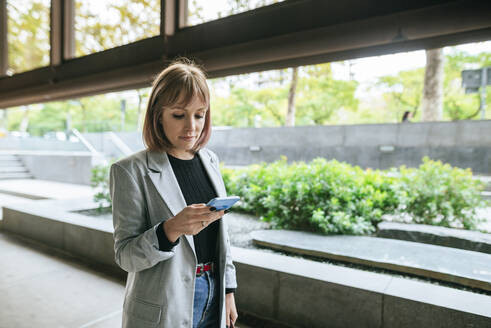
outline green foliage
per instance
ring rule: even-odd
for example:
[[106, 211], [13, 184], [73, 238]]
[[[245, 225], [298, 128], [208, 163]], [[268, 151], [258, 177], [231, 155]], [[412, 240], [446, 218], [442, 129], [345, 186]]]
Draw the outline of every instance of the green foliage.
[[[160, 1], [154, 0], [115, 0], [107, 1], [106, 4], [98, 7], [93, 5], [90, 1], [75, 1], [76, 10], [75, 23], [76, 56], [81, 56], [119, 46], [142, 39], [152, 37], [160, 33]], [[101, 7], [104, 7], [101, 13]]]
[[400, 177], [394, 189], [399, 198], [399, 211], [407, 212], [412, 214], [414, 222], [418, 223], [448, 227], [462, 227], [466, 229], [477, 229], [476, 208], [484, 206], [479, 193], [484, 189], [484, 184], [479, 180], [473, 179], [471, 169], [452, 168], [449, 164], [444, 164], [440, 161], [433, 161], [426, 157], [418, 169], [400, 167]]
[[195, 25], [220, 18], [240, 13], [246, 11], [280, 2], [285, 0], [228, 0], [219, 6], [209, 6], [212, 8], [207, 8], [208, 10], [203, 10], [203, 6], [208, 4], [202, 0], [188, 0], [188, 10], [187, 25]]
[[[462, 86], [461, 72], [466, 69], [473, 69], [491, 66], [491, 53], [487, 52], [476, 55], [471, 55], [463, 51], [451, 49], [449, 54], [445, 55], [444, 69], [443, 104], [443, 119], [454, 121], [475, 118], [479, 118], [478, 114], [479, 102], [479, 94], [466, 94]], [[392, 121], [399, 122], [404, 111], [410, 111], [417, 114], [412, 120], [416, 122], [419, 118], [419, 109], [421, 104], [424, 79], [424, 68], [420, 68], [412, 70], [401, 71], [395, 75], [383, 76], [378, 79], [375, 87], [386, 89], [383, 95], [385, 104], [392, 117]], [[491, 97], [491, 88], [487, 87], [487, 98]]]
[[299, 79], [297, 90], [296, 113], [299, 125], [320, 125], [330, 123], [330, 119], [334, 113], [340, 110], [356, 111], [358, 106], [358, 101], [355, 97], [355, 92], [359, 82], [353, 81], [336, 80], [332, 76], [331, 63], [308, 66], [304, 68], [304, 76]]
[[[67, 121], [70, 121], [70, 128], [75, 128], [82, 132], [121, 131], [121, 101], [123, 97], [116, 94], [107, 94], [81, 98], [77, 100], [52, 102], [42, 104], [38, 104], [10, 109], [8, 115], [8, 130], [19, 130], [23, 119], [27, 115], [29, 122], [27, 131], [34, 136], [41, 136], [50, 131], [65, 131], [67, 127]], [[137, 94], [142, 100], [128, 101], [126, 106], [124, 131], [135, 131], [142, 122], [144, 102], [148, 96], [147, 89], [137, 89]]]
[[386, 105], [391, 113], [394, 121], [399, 122], [402, 116], [405, 111], [416, 112], [419, 108], [421, 103], [424, 79], [424, 67], [407, 71], [402, 71], [392, 76], [384, 76], [379, 78], [376, 85], [387, 90], [383, 95]]
[[[213, 95], [212, 107], [213, 125], [240, 127], [280, 126], [284, 125], [286, 116], [290, 81], [283, 76], [289, 70], [268, 71], [269, 79], [262, 80], [262, 73], [257, 74], [258, 86], [254, 88], [241, 86], [235, 82], [240, 82], [240, 76], [222, 79], [211, 80], [211, 84], [229, 82], [230, 92], [226, 97]], [[335, 112], [342, 109], [352, 111], [356, 111], [358, 104], [355, 94], [358, 83], [354, 81], [346, 81], [333, 79], [329, 63], [300, 68], [299, 78], [296, 91], [296, 120], [299, 125], [327, 124]], [[250, 76], [251, 81], [256, 76]]]
[[241, 200], [238, 209], [261, 217], [277, 228], [311, 231], [327, 234], [369, 234], [375, 231], [377, 223], [382, 220], [382, 215], [406, 212], [414, 218], [412, 222], [474, 229], [476, 225], [475, 208], [483, 205], [479, 194], [483, 187], [481, 183], [473, 179], [470, 171], [452, 167], [425, 158], [419, 169], [407, 169], [403, 167], [398, 171], [394, 169], [390, 171], [366, 170], [333, 160], [329, 161], [318, 158], [309, 163], [298, 162], [290, 164], [284, 159], [270, 164], [263, 163], [238, 170], [222, 168], [223, 177], [229, 193], [240, 196]]
[[99, 165], [92, 168], [91, 185], [96, 191], [93, 200], [99, 204], [98, 210], [101, 212], [107, 208], [111, 206], [111, 199], [109, 189], [109, 175], [110, 165]]
[[275, 88], [263, 88], [259, 90], [252, 90], [245, 88], [233, 87], [229, 96], [225, 98], [220, 97], [216, 97], [212, 107], [213, 125], [224, 126], [247, 127], [255, 126], [256, 117], [260, 117], [261, 125], [268, 126], [278, 126], [284, 124], [284, 118], [286, 114], [287, 94], [287, 89], [283, 87]]
[[9, 69], [13, 74], [29, 70], [49, 64], [49, 53], [50, 45], [49, 40], [50, 18], [50, 4], [49, 0], [26, 1], [15, 1], [9, 0], [7, 4], [8, 20], [7, 18], [8, 30], [8, 53]]
[[[476, 55], [470, 55], [461, 51], [453, 50], [445, 58], [444, 77], [444, 102], [443, 104], [445, 117], [453, 121], [458, 120], [476, 118], [480, 118], [479, 107], [479, 93], [466, 94], [462, 84], [461, 72], [466, 69], [474, 69], [491, 66], [491, 53], [487, 52]], [[488, 85], [486, 89], [486, 98], [490, 100], [491, 94], [491, 89]]]

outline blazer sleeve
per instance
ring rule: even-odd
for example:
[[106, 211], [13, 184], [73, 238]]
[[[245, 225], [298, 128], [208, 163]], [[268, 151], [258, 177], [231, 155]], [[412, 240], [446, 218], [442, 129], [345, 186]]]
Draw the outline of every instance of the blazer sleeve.
[[141, 187], [127, 169], [115, 163], [111, 166], [110, 173], [110, 190], [112, 202], [114, 237], [115, 261], [122, 269], [128, 272], [138, 272], [149, 268], [160, 262], [171, 258], [174, 254], [175, 247], [168, 251], [161, 251], [159, 248], [159, 243], [156, 231], [160, 224], [148, 228], [147, 206], [143, 191]]
[[232, 256], [230, 248], [230, 241], [229, 239], [227, 226], [225, 225], [224, 229], [226, 232], [226, 246], [227, 248], [226, 253], [225, 276], [225, 288], [230, 290], [228, 291], [233, 292], [234, 292], [237, 287], [236, 271], [235, 267], [233, 263]]
[[[231, 290], [236, 289], [237, 287], [236, 270], [233, 261], [230, 246], [230, 239], [228, 233], [228, 228], [225, 220], [222, 219], [222, 223], [224, 226], [226, 246], [225, 277], [225, 288]], [[219, 161], [218, 156], [209, 150], [210, 154], [214, 161], [215, 167], [223, 185], [224, 189], [226, 189], [223, 180], [220, 170], [219, 165]]]

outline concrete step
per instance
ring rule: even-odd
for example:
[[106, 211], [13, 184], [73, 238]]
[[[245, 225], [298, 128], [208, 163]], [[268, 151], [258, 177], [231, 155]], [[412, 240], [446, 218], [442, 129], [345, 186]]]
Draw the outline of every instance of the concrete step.
[[0, 180], [13, 179], [32, 179], [33, 177], [30, 173], [26, 172], [0, 172]]
[[377, 227], [377, 237], [384, 238], [401, 240], [450, 247], [462, 249], [466, 250], [491, 254], [491, 234], [475, 231], [420, 224], [411, 224], [392, 222], [380, 222]]
[[374, 237], [341, 235], [325, 236], [307, 232], [280, 230], [253, 231], [253, 241], [255, 245], [293, 253], [352, 263], [406, 273], [462, 285], [487, 291], [491, 291], [491, 255], [483, 253], [441, 246], [431, 245], [407, 241]]
[[7, 160], [18, 160], [18, 157], [16, 155], [10, 154], [0, 154], [0, 161]]
[[24, 166], [22, 162], [18, 161], [0, 161], [0, 170], [3, 167], [15, 167], [19, 166], [22, 167]]
[[0, 173], [6, 173], [19, 172], [24, 172], [28, 173], [28, 170], [23, 166], [0, 166]]
[[0, 154], [0, 180], [15, 179], [32, 179], [33, 177], [24, 165], [22, 161], [14, 154]]

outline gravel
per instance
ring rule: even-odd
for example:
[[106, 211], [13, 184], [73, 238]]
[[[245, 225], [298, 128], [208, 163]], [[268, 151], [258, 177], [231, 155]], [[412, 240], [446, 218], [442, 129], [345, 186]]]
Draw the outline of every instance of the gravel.
[[247, 214], [233, 212], [229, 212], [225, 217], [227, 221], [229, 235], [232, 246], [247, 248], [258, 248], [253, 245], [251, 232], [258, 230], [271, 229], [270, 224], [266, 222], [261, 221], [255, 216]]

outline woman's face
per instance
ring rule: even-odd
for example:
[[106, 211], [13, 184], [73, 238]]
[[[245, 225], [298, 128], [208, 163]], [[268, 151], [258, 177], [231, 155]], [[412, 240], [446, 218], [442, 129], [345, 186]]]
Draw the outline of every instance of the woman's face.
[[184, 108], [177, 105], [170, 107], [164, 109], [162, 115], [162, 122], [166, 137], [174, 147], [168, 152], [173, 156], [182, 159], [191, 159], [194, 155], [191, 150], [200, 136], [204, 126], [206, 110], [206, 104], [197, 97], [196, 97]]

